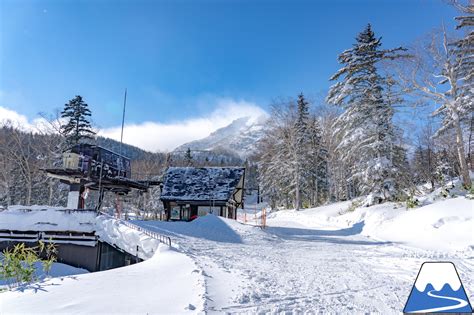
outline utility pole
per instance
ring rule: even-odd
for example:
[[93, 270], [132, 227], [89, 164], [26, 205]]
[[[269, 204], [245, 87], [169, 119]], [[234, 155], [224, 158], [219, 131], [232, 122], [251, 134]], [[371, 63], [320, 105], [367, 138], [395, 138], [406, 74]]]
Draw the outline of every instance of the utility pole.
[[122, 123], [121, 128], [120, 148], [120, 155], [122, 155], [122, 151], [123, 135], [124, 125], [125, 113], [126, 105], [127, 93], [127, 89], [125, 88], [124, 100], [123, 107]]

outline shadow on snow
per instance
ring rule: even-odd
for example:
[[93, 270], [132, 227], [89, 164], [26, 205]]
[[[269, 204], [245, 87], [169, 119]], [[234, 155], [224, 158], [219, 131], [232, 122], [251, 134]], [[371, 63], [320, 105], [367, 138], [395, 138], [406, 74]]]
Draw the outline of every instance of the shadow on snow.
[[283, 227], [268, 227], [266, 230], [270, 233], [274, 234], [285, 240], [306, 241], [323, 242], [339, 244], [368, 245], [381, 245], [392, 244], [392, 242], [387, 242], [364, 240], [345, 239], [346, 236], [350, 236], [357, 235], [361, 233], [365, 223], [363, 221], [353, 225], [352, 227], [336, 230], [329, 230], [307, 229]]

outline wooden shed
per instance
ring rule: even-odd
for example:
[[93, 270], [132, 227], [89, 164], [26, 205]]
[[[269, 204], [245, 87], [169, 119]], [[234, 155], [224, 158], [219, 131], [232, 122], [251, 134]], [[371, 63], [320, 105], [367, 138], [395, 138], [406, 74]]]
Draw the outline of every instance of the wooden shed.
[[245, 173], [245, 168], [239, 167], [169, 167], [164, 177], [162, 193], [160, 198], [164, 205], [166, 220], [179, 220], [188, 221], [198, 216], [202, 216], [210, 213], [228, 218], [237, 219], [237, 209], [243, 206], [243, 196]]

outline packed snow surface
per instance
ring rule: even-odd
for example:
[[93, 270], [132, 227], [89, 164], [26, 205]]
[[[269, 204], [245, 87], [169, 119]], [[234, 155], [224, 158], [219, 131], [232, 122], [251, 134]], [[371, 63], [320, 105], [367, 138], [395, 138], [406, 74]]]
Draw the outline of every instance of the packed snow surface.
[[265, 229], [210, 215], [198, 219], [192, 222], [165, 222], [143, 221], [136, 223], [148, 229], [170, 235], [185, 253], [193, 258], [202, 270], [206, 280], [206, 299], [205, 310], [209, 312], [226, 312], [275, 313], [282, 312], [363, 313], [374, 312], [388, 314], [401, 313], [422, 263], [426, 261], [452, 261], [458, 269], [466, 291], [472, 300], [474, 291], [474, 243], [472, 239], [473, 221], [472, 200], [460, 197], [441, 201], [419, 208], [408, 210], [400, 205], [391, 203], [348, 211], [351, 202], [344, 202], [302, 211], [287, 210], [275, 212], [269, 215]]

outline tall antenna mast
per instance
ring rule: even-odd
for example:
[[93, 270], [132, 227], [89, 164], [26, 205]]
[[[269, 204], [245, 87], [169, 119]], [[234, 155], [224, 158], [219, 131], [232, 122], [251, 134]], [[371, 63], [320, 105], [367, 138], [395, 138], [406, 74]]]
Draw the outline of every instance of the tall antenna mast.
[[122, 122], [121, 131], [120, 148], [120, 155], [122, 155], [122, 151], [123, 135], [124, 125], [125, 113], [126, 105], [127, 93], [127, 89], [125, 88], [124, 100], [123, 107], [123, 111]]

